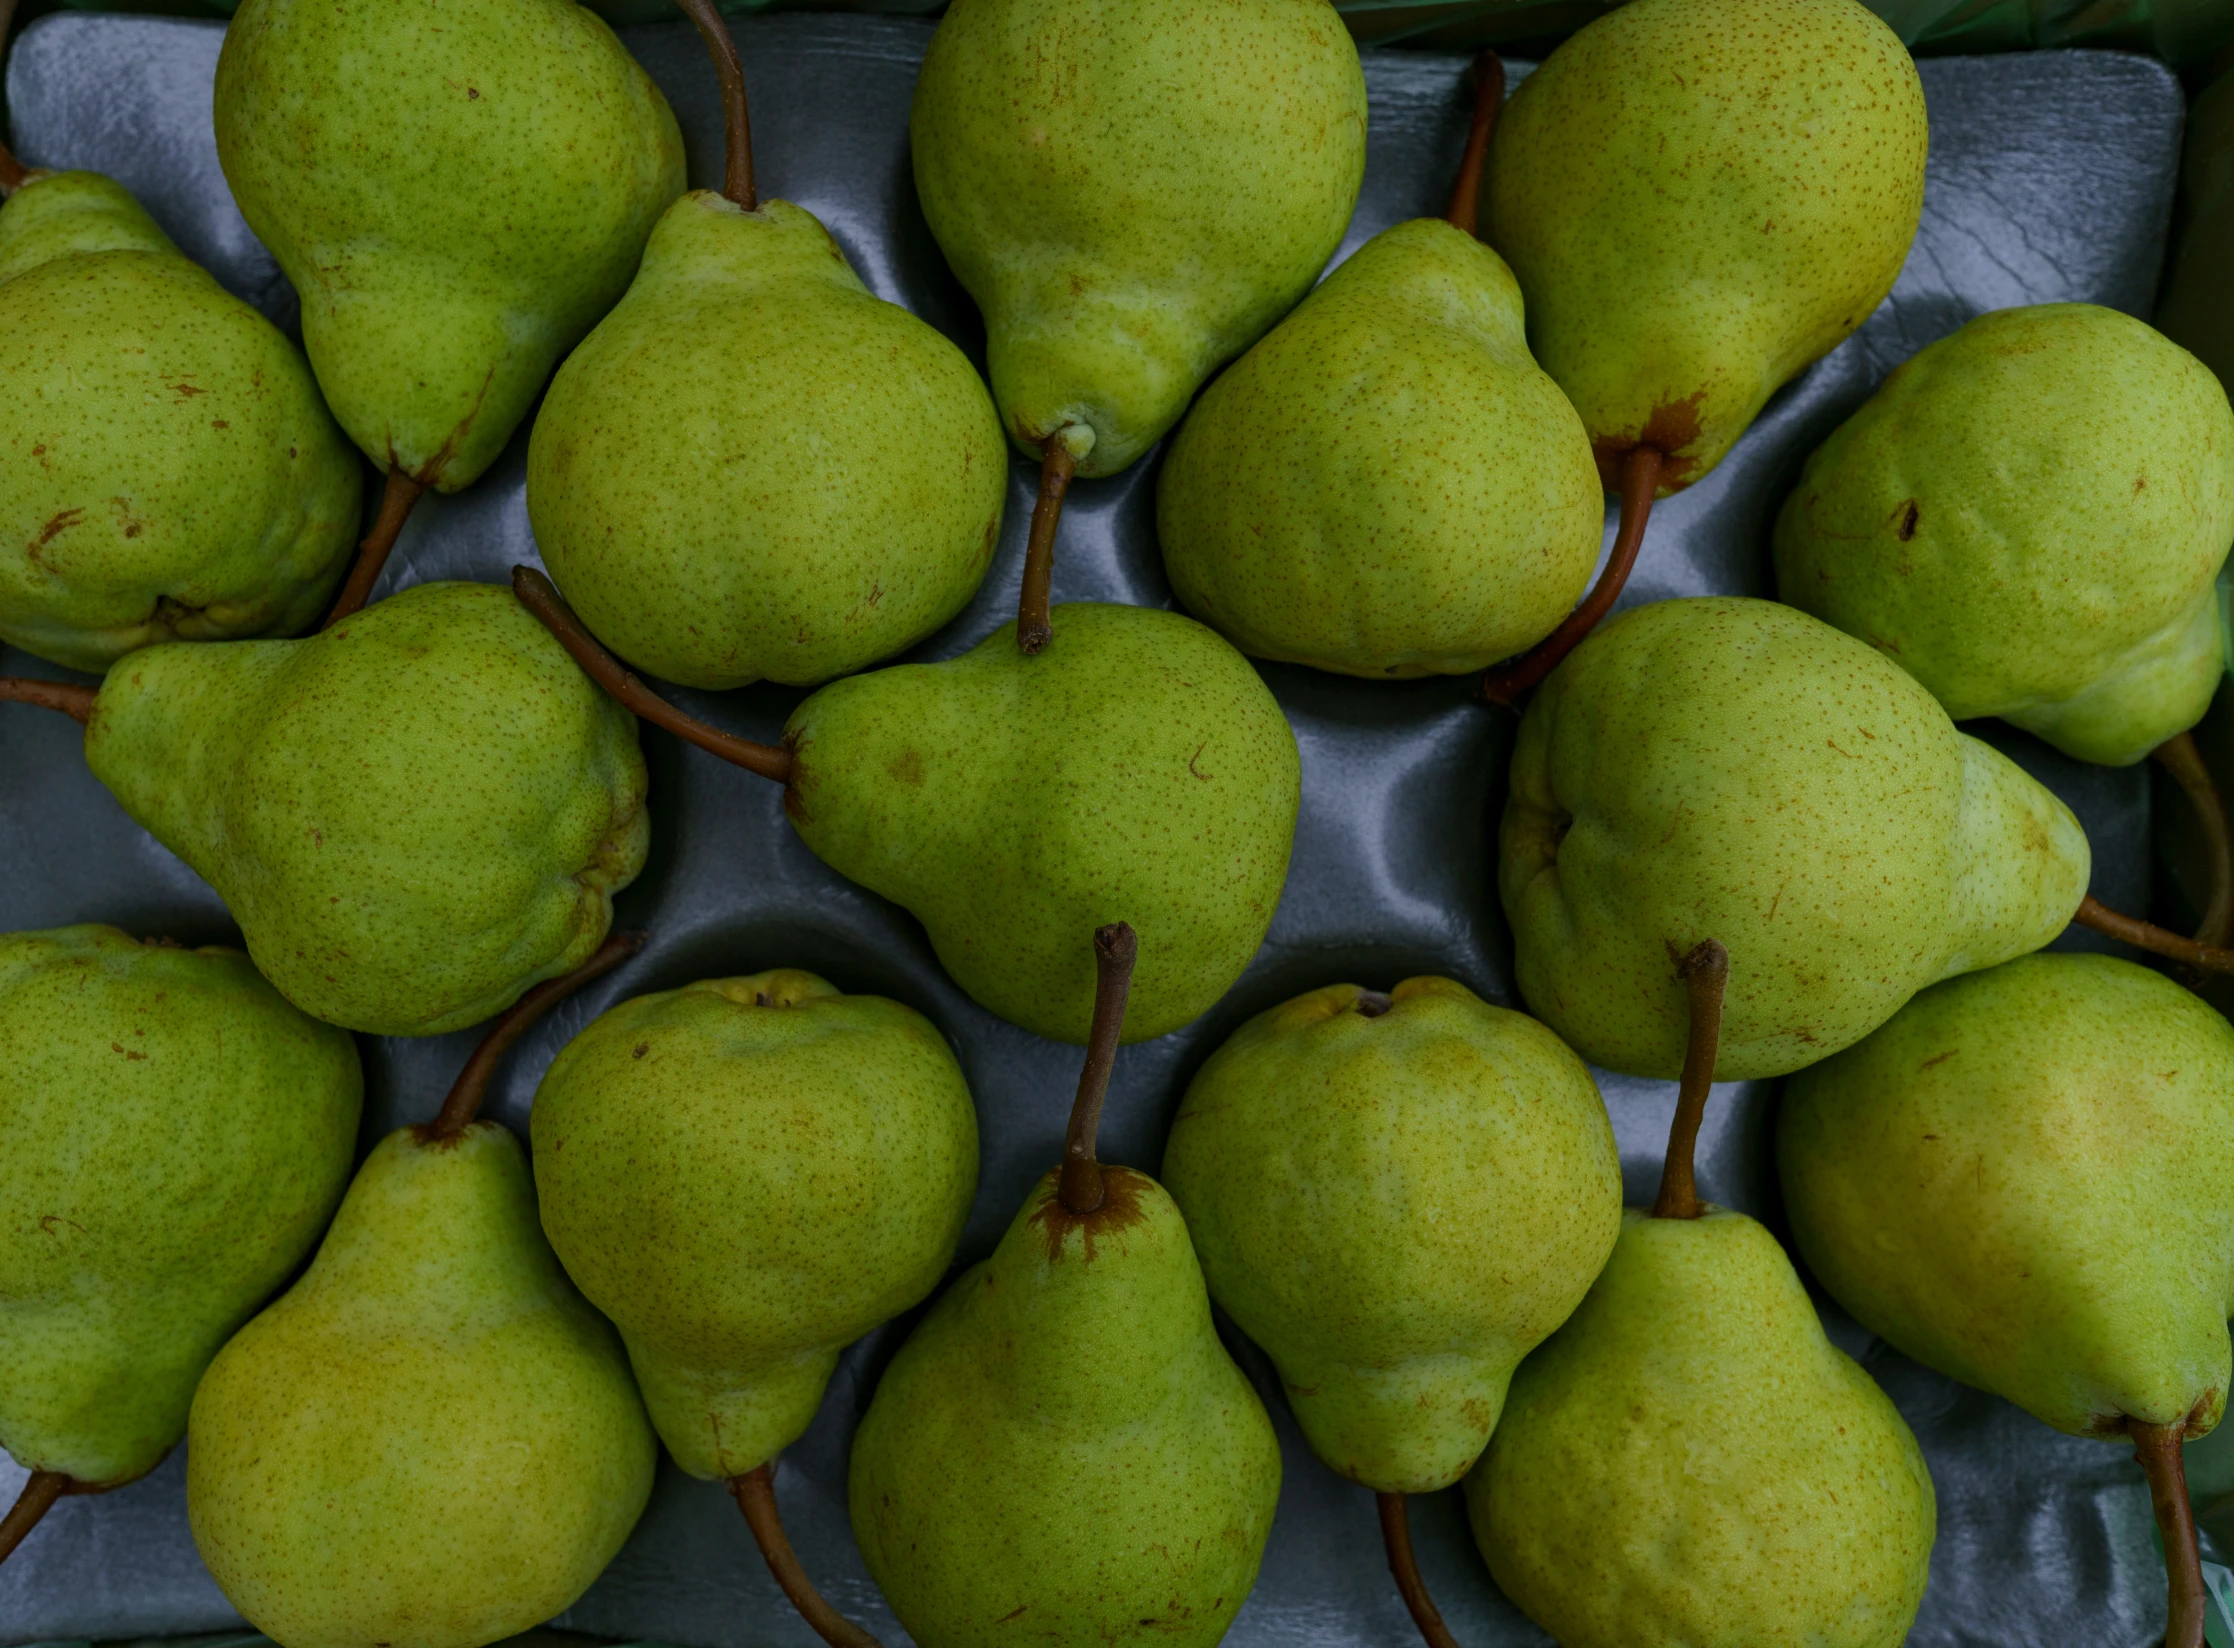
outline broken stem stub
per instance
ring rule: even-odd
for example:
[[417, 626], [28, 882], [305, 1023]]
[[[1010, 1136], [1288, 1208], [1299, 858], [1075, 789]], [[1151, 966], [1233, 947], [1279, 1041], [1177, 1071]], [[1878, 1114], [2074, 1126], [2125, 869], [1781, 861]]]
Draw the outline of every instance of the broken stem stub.
[[729, 1479], [730, 1489], [774, 1578], [801, 1617], [832, 1648], [880, 1648], [877, 1638], [839, 1613], [814, 1587], [798, 1560], [783, 1527], [773, 1491], [773, 1464], [770, 1460], [747, 1474]]
[[2196, 815], [2209, 865], [2210, 885], [2205, 911], [2193, 939], [2205, 948], [2224, 948], [2234, 936], [2234, 826], [2230, 824], [2225, 802], [2190, 730], [2179, 733], [2156, 748], [2151, 755], [2180, 786]]
[[1042, 473], [1032, 516], [1022, 577], [1017, 626], [1017, 645], [1027, 654], [1039, 654], [1051, 639], [1051, 595], [1053, 551], [1067, 490], [1075, 474], [1077, 463], [1059, 429], [1042, 443]]
[[737, 737], [686, 714], [649, 689], [596, 641], [544, 574], [530, 566], [514, 566], [512, 582], [517, 600], [543, 623], [589, 677], [619, 703], [639, 717], [726, 761], [781, 784], [789, 784], [794, 759], [789, 748]]
[[379, 511], [372, 529], [361, 543], [346, 583], [319, 628], [325, 629], [363, 609], [405, 525], [427, 486], [398, 467], [390, 466]]
[[2184, 962], [2210, 973], [2234, 973], [2234, 949], [2206, 946], [2167, 929], [2112, 911], [2088, 894], [2071, 917], [2073, 922], [2151, 953]]
[[1478, 235], [1480, 193], [1484, 160], [1492, 131], [1504, 98], [1505, 73], [1501, 58], [1494, 50], [1484, 49], [1474, 63], [1475, 104], [1457, 178], [1445, 214], [1446, 222], [1470, 236]]
[[0, 1519], [0, 1564], [7, 1559], [58, 1500], [75, 1488], [72, 1479], [65, 1474], [34, 1469], [11, 1507]]
[[1098, 1127], [1122, 1027], [1137, 950], [1137, 937], [1129, 924], [1119, 922], [1097, 929], [1093, 940], [1097, 971], [1096, 992], [1086, 1057], [1068, 1126], [1058, 1185], [1059, 1198], [1065, 1210], [1077, 1217], [1100, 1209], [1105, 1195], [1102, 1171], [1096, 1155]]
[[1704, 1211], [1696, 1190], [1694, 1166], [1695, 1147], [1718, 1058], [1720, 1030], [1729, 969], [1728, 951], [1711, 937], [1694, 946], [1678, 963], [1677, 974], [1687, 988], [1689, 1025], [1686, 1052], [1660, 1189], [1651, 1214], [1657, 1218], [1696, 1219]]
[[719, 84], [725, 131], [725, 169], [722, 195], [745, 211], [756, 210], [757, 201], [746, 90], [741, 63], [729, 28], [712, 0], [676, 0], [695, 25], [713, 62]]
[[548, 1009], [586, 983], [610, 971], [642, 951], [649, 935], [636, 931], [611, 935], [583, 966], [566, 975], [541, 982], [523, 994], [486, 1034], [456, 1079], [435, 1121], [426, 1129], [429, 1139], [451, 1139], [463, 1132], [477, 1117], [490, 1079], [504, 1055]]
[[0, 702], [11, 701], [31, 704], [63, 713], [81, 724], [89, 724], [97, 697], [97, 689], [75, 684], [20, 677], [0, 677]]
[[1420, 1575], [1409, 1531], [1406, 1495], [1382, 1491], [1376, 1495], [1380, 1524], [1390, 1569], [1398, 1589], [1428, 1648], [1458, 1648], [1456, 1640], [1444, 1623]]
[[2136, 1458], [2147, 1476], [2154, 1513], [2166, 1554], [2169, 1607], [2165, 1648], [2203, 1648], [2205, 1641], [2206, 1595], [2195, 1524], [2185, 1479], [2182, 1451], [2187, 1427], [2184, 1418], [2164, 1425], [2134, 1423], [2129, 1426]]

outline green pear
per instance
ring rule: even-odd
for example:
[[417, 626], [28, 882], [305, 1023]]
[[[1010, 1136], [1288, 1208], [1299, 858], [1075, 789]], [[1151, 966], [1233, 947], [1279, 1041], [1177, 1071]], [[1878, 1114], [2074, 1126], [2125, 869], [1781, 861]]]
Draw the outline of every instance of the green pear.
[[1531, 1009], [1593, 1065], [1645, 1076], [1675, 1075], [1685, 1047], [1683, 994], [1666, 961], [1710, 935], [1729, 947], [1733, 973], [1716, 1074], [1731, 1080], [1785, 1074], [1859, 1041], [1925, 986], [2038, 949], [2062, 932], [2087, 893], [2089, 846], [2071, 811], [2006, 757], [1958, 731], [1928, 692], [1882, 653], [1812, 617], [1769, 601], [1712, 597], [1663, 601], [1630, 610], [1597, 630], [1543, 684], [1520, 723], [1500, 837], [1499, 893], [1514, 930], [1516, 978]]
[[157, 640], [213, 640], [295, 633], [317, 617], [340, 577], [359, 525], [361, 466], [320, 398], [302, 354], [267, 321], [188, 260], [122, 187], [98, 173], [33, 173], [0, 210], [0, 302], [11, 317], [0, 343], [0, 538], [22, 551], [0, 557], [0, 640], [70, 668], [98, 672], [119, 656]]
[[544, 562], [590, 628], [625, 659], [659, 677], [701, 688], [730, 689], [764, 678], [805, 685], [849, 673], [912, 646], [956, 614], [981, 583], [997, 541], [1008, 478], [1006, 444], [983, 384], [962, 352], [931, 327], [870, 293], [812, 214], [781, 200], [746, 211], [717, 193], [692, 192], [661, 217], [629, 293], [563, 365], [537, 417], [527, 466], [529, 515]]
[[1498, 254], [1445, 221], [1424, 219], [1398, 224], [1371, 239], [1206, 391], [1175, 439], [1159, 479], [1158, 524], [1166, 567], [1179, 600], [1249, 654], [1373, 678], [1473, 672], [1534, 645], [1565, 619], [1588, 581], [1600, 548], [1604, 501], [1588, 438], [1571, 404], [1527, 353], [1520, 289]]
[[195, 1384], [224, 1341], [297, 1268], [340, 1201], [353, 1159], [364, 1083], [352, 1038], [290, 1007], [237, 950], [144, 944], [111, 927], [90, 925], [0, 936], [0, 1205], [10, 1210], [0, 1232], [0, 1441], [21, 1465], [87, 1486], [114, 1486], [149, 1472], [184, 1433]]
[[927, 1296], [949, 1267], [977, 1184], [978, 1134], [970, 1093], [946, 1043], [924, 1017], [883, 997], [844, 995], [812, 973], [782, 970], [634, 998], [606, 1012], [566, 1045], [541, 1083], [534, 1105], [535, 1176], [546, 1234], [573, 1280], [619, 1327], [656, 1429], [684, 1470], [699, 1478], [739, 1478], [771, 1460], [808, 1428], [844, 1346]]
[[410, 589], [307, 640], [147, 647], [113, 667], [92, 706], [86, 760], [132, 817], [206, 879], [226, 901], [259, 968], [294, 1005], [328, 1022], [380, 1035], [430, 1035], [469, 1026], [506, 1007], [533, 983], [570, 971], [595, 949], [611, 924], [611, 896], [635, 878], [647, 851], [646, 773], [631, 719], [576, 669], [561, 647], [501, 588], [439, 582]]
[[1520, 1366], [1487, 1453], [1465, 1484], [1475, 1535], [1499, 1588], [1565, 1648], [1691, 1648], [1702, 1644], [1805, 1648], [1899, 1648], [1925, 1592], [1936, 1518], [1932, 1483], [1914, 1438], [1875, 1382], [1825, 1337], [1814, 1306], [1774, 1237], [1745, 1215], [1709, 1206], [1696, 1218], [1661, 1218], [1630, 1209], [1608, 1264], [1570, 1320]]
[[1810, 457], [1775, 526], [1775, 561], [1782, 598], [1874, 645], [1923, 683], [1957, 720], [1997, 715], [2086, 761], [2128, 765], [2201, 719], [2224, 672], [2216, 581], [2234, 538], [2234, 410], [2209, 368], [2138, 320], [2092, 304], [2052, 304], [1991, 312], [1916, 354]]
[[1034, 0], [954, 0], [930, 42], [909, 119], [915, 181], [927, 221], [957, 275], [984, 313], [993, 394], [1010, 437], [1035, 459], [1055, 436], [1087, 477], [1120, 472], [1176, 421], [1209, 373], [1250, 345], [1305, 294], [1344, 234], [1363, 178], [1366, 92], [1353, 38], [1327, 0], [1083, 0], [1053, 8]]
[[1610, 489], [1630, 450], [1649, 447], [1662, 456], [1657, 491], [1665, 496], [1713, 469], [1779, 385], [1848, 336], [1888, 294], [1912, 243], [1921, 209], [1928, 130], [1920, 79], [1901, 39], [1857, 0], [1637, 0], [1591, 22], [1556, 49], [1509, 100], [1491, 145], [1485, 183], [1488, 237], [1510, 264], [1526, 298], [1530, 347], [1579, 412]]
[[681, 138], [664, 98], [599, 17], [569, 0], [450, 0], [439, 7], [394, 5], [383, 0], [243, 0], [227, 29], [213, 93], [218, 154], [239, 209], [301, 296], [304, 347], [341, 425], [377, 465], [447, 493], [471, 483], [503, 448], [558, 361], [626, 290], [656, 219], [685, 187]]
[[1496, 1425], [1515, 1365], [1576, 1309], [1621, 1230], [1622, 1178], [1612, 1127], [1588, 1068], [1546, 1028], [1524, 1015], [1489, 1005], [1447, 978], [1410, 978], [1385, 996], [1335, 984], [1253, 1017], [1209, 1059], [1187, 1090], [1166, 1146], [1164, 1180], [1184, 1214], [1213, 1297], [1276, 1361], [1294, 1413], [1318, 1455], [1333, 1469], [1382, 1493], [1425, 1493], [1451, 1486], [1472, 1466]]

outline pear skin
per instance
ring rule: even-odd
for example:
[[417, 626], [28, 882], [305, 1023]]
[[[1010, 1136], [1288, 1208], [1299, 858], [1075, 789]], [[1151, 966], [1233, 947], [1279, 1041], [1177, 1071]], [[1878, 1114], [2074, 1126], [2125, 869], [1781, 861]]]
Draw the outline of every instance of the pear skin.
[[125, 189], [98, 173], [37, 173], [0, 208], [0, 284], [10, 321], [0, 339], [0, 536], [23, 553], [0, 557], [0, 640], [65, 667], [99, 673], [117, 657], [153, 642], [289, 635], [309, 625], [332, 594], [355, 540], [361, 504], [361, 464], [324, 405], [303, 356], [275, 327], [183, 256]]

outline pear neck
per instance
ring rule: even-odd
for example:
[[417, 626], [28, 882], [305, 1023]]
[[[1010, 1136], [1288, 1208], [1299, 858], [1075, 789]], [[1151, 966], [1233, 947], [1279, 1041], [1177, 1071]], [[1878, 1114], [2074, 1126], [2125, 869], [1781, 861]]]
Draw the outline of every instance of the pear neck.
[[493, 1073], [507, 1051], [554, 1005], [586, 983], [609, 972], [640, 952], [649, 936], [641, 931], [611, 935], [584, 965], [568, 975], [542, 982], [525, 993], [489, 1030], [456, 1079], [435, 1121], [422, 1131], [425, 1142], [438, 1143], [456, 1139], [476, 1120]]
[[12, 701], [33, 704], [65, 714], [83, 725], [89, 725], [97, 697], [97, 690], [76, 684], [15, 677], [0, 677], [0, 702]]
[[749, 113], [741, 63], [728, 25], [712, 0], [676, 0], [698, 30], [712, 60], [719, 84], [725, 134], [724, 196], [746, 212], [756, 210], [757, 202]]
[[1457, 177], [1444, 219], [1469, 237], [1479, 236], [1479, 199], [1486, 151], [1503, 102], [1506, 77], [1502, 60], [1494, 50], [1484, 49], [1474, 62], [1475, 103]]
[[1720, 1032], [1729, 968], [1728, 952], [1720, 942], [1710, 937], [1695, 946], [1678, 962], [1677, 975], [1687, 989], [1689, 1022], [1686, 1052], [1659, 1194], [1651, 1211], [1654, 1218], [1697, 1219], [1704, 1211], [1695, 1186], [1695, 1147], [1718, 1058]]
[[1080, 1218], [1102, 1208], [1108, 1195], [1097, 1153], [1098, 1129], [1119, 1040], [1137, 951], [1137, 937], [1128, 924], [1120, 922], [1097, 929], [1093, 942], [1096, 965], [1096, 995], [1086, 1056], [1070, 1117], [1058, 1184], [1058, 1197], [1067, 1213]]

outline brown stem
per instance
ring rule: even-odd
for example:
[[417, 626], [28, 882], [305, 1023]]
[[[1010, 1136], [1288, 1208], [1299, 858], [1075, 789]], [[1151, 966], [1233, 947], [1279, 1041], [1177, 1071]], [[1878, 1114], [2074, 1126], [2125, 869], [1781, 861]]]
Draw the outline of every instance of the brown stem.
[[1515, 661], [1486, 672], [1481, 691], [1485, 700], [1507, 706], [1543, 679], [1605, 617], [1626, 584], [1641, 546], [1665, 457], [1657, 448], [1639, 445], [1624, 455], [1621, 479], [1619, 527], [1607, 567], [1592, 591], [1544, 641]]
[[1476, 100], [1459, 170], [1445, 215], [1447, 223], [1472, 237], [1478, 234], [1478, 213], [1482, 171], [1489, 139], [1504, 98], [1505, 71], [1500, 57], [1494, 50], [1484, 49], [1474, 63]]
[[[29, 172], [0, 138], [0, 200], [9, 197], [28, 179]], [[0, 0], [0, 71], [4, 71], [10, 31], [16, 0]], [[5, 1551], [0, 1549], [0, 1558], [4, 1558]]]
[[545, 575], [532, 567], [514, 566], [512, 582], [517, 600], [545, 625], [591, 679], [635, 715], [735, 765], [779, 783], [789, 783], [794, 757], [788, 748], [737, 737], [686, 714], [647, 688], [593, 638]]
[[1689, 1016], [1687, 1047], [1660, 1190], [1651, 1214], [1657, 1218], [1696, 1219], [1704, 1212], [1696, 1190], [1694, 1167], [1695, 1148], [1718, 1057], [1720, 1030], [1729, 969], [1728, 952], [1719, 941], [1709, 938], [1696, 945], [1680, 962], [1676, 971], [1688, 988]]
[[454, 1138], [475, 1121], [491, 1077], [504, 1055], [551, 1007], [583, 985], [607, 973], [639, 953], [647, 942], [648, 934], [638, 931], [612, 934], [584, 965], [568, 974], [539, 983], [522, 995], [486, 1034], [457, 1077], [435, 1121], [425, 1131], [430, 1140]]
[[83, 724], [88, 724], [97, 698], [97, 690], [80, 685], [29, 678], [0, 677], [0, 701], [23, 702], [58, 711]]
[[747, 212], [757, 207], [748, 107], [742, 67], [729, 28], [711, 0], [676, 0], [696, 26], [712, 58], [719, 82], [724, 118], [726, 149], [723, 195]]
[[63, 1473], [34, 1470], [11, 1507], [0, 1519], [0, 1564], [5, 1561], [59, 1499], [72, 1489], [72, 1479]]
[[1053, 548], [1065, 498], [1078, 463], [1058, 431], [1042, 443], [1043, 460], [1040, 486], [1031, 520], [1022, 579], [1017, 626], [1018, 646], [1028, 655], [1042, 651], [1051, 637], [1050, 610]]
[[1096, 995], [1086, 1056], [1068, 1126], [1058, 1191], [1063, 1208], [1079, 1217], [1096, 1211], [1103, 1203], [1105, 1186], [1096, 1153], [1098, 1127], [1122, 1027], [1137, 950], [1137, 937], [1129, 924], [1119, 922], [1096, 929], [1093, 942], [1097, 967]]
[[2210, 867], [2210, 891], [2203, 919], [2193, 937], [2196, 943], [2212, 948], [2225, 948], [2234, 933], [2234, 834], [2222, 796], [2190, 731], [2183, 731], [2156, 748], [2151, 755], [2175, 779], [2189, 800], [2203, 834]]
[[416, 503], [426, 490], [424, 483], [397, 467], [390, 466], [377, 519], [360, 546], [346, 584], [320, 626], [324, 630], [362, 609]]
[[2184, 1474], [2183, 1447], [2187, 1426], [2184, 1418], [2165, 1425], [2130, 1424], [2135, 1456], [2147, 1476], [2154, 1513], [2165, 1549], [2169, 1596], [2165, 1648], [2203, 1648], [2205, 1641], [2206, 1592], [2195, 1526]]
[[1418, 1569], [1409, 1533], [1406, 1495], [1381, 1491], [1376, 1497], [1385, 1550], [1397, 1588], [1429, 1648], [1458, 1648], [1426, 1588]]
[[2215, 973], [2234, 973], [2234, 949], [2205, 946], [2167, 929], [2109, 910], [2090, 895], [2084, 898], [2072, 918], [2072, 922], [2147, 951]]
[[773, 1461], [747, 1474], [729, 1479], [729, 1486], [775, 1580], [803, 1619], [831, 1648], [879, 1648], [878, 1639], [837, 1612], [810, 1582], [786, 1536], [773, 1492]]

